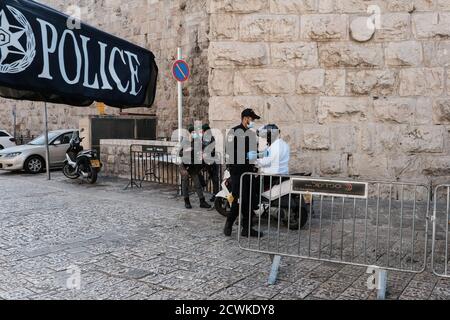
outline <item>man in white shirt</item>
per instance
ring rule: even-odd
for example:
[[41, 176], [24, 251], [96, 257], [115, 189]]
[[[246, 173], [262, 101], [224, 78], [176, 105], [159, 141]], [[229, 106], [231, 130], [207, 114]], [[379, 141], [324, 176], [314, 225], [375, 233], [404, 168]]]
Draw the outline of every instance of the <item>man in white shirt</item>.
[[289, 174], [290, 147], [280, 136], [280, 131], [278, 127], [274, 124], [270, 124], [263, 127], [258, 130], [258, 135], [263, 138], [267, 140], [268, 147], [263, 154], [263, 158], [257, 159], [256, 161], [257, 165], [261, 170], [261, 174], [274, 175], [285, 175]]

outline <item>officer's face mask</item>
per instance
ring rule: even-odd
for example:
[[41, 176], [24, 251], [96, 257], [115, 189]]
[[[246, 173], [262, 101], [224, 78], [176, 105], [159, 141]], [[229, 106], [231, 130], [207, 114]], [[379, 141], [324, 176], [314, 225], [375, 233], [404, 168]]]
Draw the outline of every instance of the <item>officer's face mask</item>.
[[255, 122], [253, 120], [249, 120], [251, 121], [248, 123], [248, 128], [251, 129], [255, 127]]

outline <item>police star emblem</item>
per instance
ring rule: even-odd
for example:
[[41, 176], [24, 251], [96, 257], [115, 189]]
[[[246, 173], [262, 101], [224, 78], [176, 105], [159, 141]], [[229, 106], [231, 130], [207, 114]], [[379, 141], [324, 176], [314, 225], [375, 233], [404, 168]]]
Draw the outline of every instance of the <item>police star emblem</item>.
[[31, 27], [24, 15], [19, 11], [13, 7], [7, 6], [8, 9], [12, 16], [11, 19], [15, 18], [18, 25], [12, 24], [8, 18], [6, 12], [3, 10], [0, 11], [0, 73], [18, 73], [24, 71], [32, 62], [35, 56], [35, 38]]

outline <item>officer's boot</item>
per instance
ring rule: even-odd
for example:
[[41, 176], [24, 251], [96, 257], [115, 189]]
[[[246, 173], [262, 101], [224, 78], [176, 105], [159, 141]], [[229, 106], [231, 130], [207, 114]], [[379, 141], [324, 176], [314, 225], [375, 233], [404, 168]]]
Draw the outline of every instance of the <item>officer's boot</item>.
[[211, 205], [206, 202], [205, 198], [201, 198], [200, 201], [200, 208], [210, 209], [211, 207]]
[[236, 219], [228, 217], [226, 221], [226, 223], [224, 229], [224, 233], [227, 237], [231, 236], [232, 232], [233, 225]]
[[188, 197], [184, 199], [185, 203], [185, 208], [188, 209], [192, 209], [192, 205], [191, 205], [189, 197]]

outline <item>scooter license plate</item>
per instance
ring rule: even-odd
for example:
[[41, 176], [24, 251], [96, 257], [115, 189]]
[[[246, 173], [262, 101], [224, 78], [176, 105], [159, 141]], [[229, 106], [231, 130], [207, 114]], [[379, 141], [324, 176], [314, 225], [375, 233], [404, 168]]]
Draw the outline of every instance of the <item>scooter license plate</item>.
[[91, 160], [91, 166], [94, 168], [100, 168], [100, 161], [98, 160]]
[[303, 197], [306, 204], [310, 204], [312, 201], [312, 195], [310, 194], [304, 194]]

